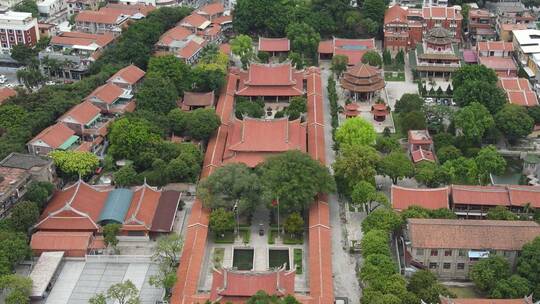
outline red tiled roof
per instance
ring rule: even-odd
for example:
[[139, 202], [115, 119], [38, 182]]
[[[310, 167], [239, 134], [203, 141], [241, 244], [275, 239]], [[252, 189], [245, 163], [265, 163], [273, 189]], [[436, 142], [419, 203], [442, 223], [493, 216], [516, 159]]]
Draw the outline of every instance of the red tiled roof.
[[72, 136], [75, 135], [75, 132], [64, 124], [60, 122], [48, 127], [41, 132], [36, 136], [28, 143], [32, 144], [39, 140], [45, 143], [53, 149], [57, 149]]
[[476, 47], [477, 51], [485, 52], [488, 51], [498, 51], [511, 52], [514, 50], [513, 45], [511, 42], [501, 41], [478, 41]]
[[409, 130], [408, 133], [408, 140], [409, 144], [425, 145], [434, 143], [430, 135], [428, 130]]
[[527, 29], [527, 24], [521, 23], [517, 24], [511, 23], [505, 23], [500, 25], [503, 31], [521, 30], [523, 30]]
[[174, 221], [180, 200], [181, 194], [177, 191], [163, 191], [160, 196], [159, 203], [155, 211], [153, 219], [150, 230], [156, 232], [168, 232], [172, 231]]
[[123, 68], [109, 78], [108, 82], [113, 82], [122, 81], [126, 82], [131, 85], [135, 84], [144, 77], [145, 73], [145, 71], [144, 71], [138, 67], [132, 64]]
[[479, 63], [484, 65], [489, 68], [493, 69], [496, 71], [517, 71], [517, 68], [515, 63], [513, 59], [508, 57], [496, 57], [492, 56], [490, 57], [479, 57]]
[[531, 207], [536, 208], [540, 208], [540, 187], [536, 186], [525, 186], [509, 185], [508, 188], [510, 199], [511, 205], [516, 206], [523, 206], [528, 203], [530, 203]]
[[477, 56], [475, 52], [471, 50], [464, 50], [463, 53], [463, 57], [465, 62], [468, 63], [477, 63], [478, 61], [478, 60]]
[[248, 74], [248, 78], [244, 83], [251, 85], [281, 86], [294, 85], [295, 81], [292, 76], [293, 72], [293, 69], [290, 63], [284, 64], [270, 65], [262, 64], [251, 64], [249, 68]]
[[464, 18], [463, 17], [457, 8], [453, 7], [441, 7], [429, 6], [423, 8], [423, 12], [422, 13], [424, 18], [427, 19], [444, 19], [457, 20], [461, 20]]
[[413, 161], [415, 164], [421, 161], [426, 161], [435, 162], [435, 157], [432, 151], [426, 150], [425, 150], [420, 147], [420, 148], [411, 152], [411, 156]]
[[278, 64], [262, 64], [252, 63], [250, 66], [248, 71], [239, 71], [240, 81], [240, 85], [236, 94], [240, 96], [299, 96], [303, 95], [303, 78], [304, 80], [303, 72], [293, 69], [290, 63]]
[[503, 186], [474, 186], [456, 185], [452, 185], [452, 199], [454, 204], [486, 205], [491, 205], [510, 206], [510, 201], [509, 196], [505, 187]]
[[318, 49], [318, 53], [325, 54], [333, 54], [333, 40], [327, 40], [323, 41], [320, 41], [319, 44]]
[[78, 181], [77, 183], [55, 193], [42, 214], [40, 220], [35, 226], [39, 230], [62, 230], [66, 231], [73, 230], [98, 230], [97, 222], [101, 211], [107, 198], [110, 188], [99, 189], [91, 186], [82, 181]]
[[342, 55], [347, 56], [348, 60], [348, 65], [355, 65], [360, 63], [363, 56], [366, 52], [370, 50], [375, 49], [375, 43], [374, 39], [353, 39], [335, 38], [335, 37], [331, 40], [323, 41], [319, 42], [318, 51], [321, 54], [325, 54]]
[[209, 20], [199, 14], [193, 13], [187, 16], [178, 23], [179, 24], [183, 26], [195, 27], [198, 28], [204, 25]]
[[159, 45], [163, 45], [170, 46], [173, 42], [177, 41], [181, 41], [188, 38], [189, 36], [193, 34], [191, 31], [184, 27], [178, 26], [176, 26], [163, 33], [158, 42]]
[[469, 18], [474, 17], [488, 17], [491, 15], [489, 11], [484, 9], [473, 9], [469, 11]]
[[188, 59], [194, 56], [203, 46], [199, 44], [193, 40], [190, 40], [179, 52], [179, 57], [184, 59]]
[[272, 52], [286, 52], [290, 51], [290, 43], [289, 39], [285, 38], [269, 38], [259, 37], [258, 49], [259, 51]]
[[64, 232], [42, 231], [38, 231], [32, 235], [30, 244], [31, 250], [42, 251], [53, 251], [88, 250], [92, 240], [92, 232]]
[[450, 191], [449, 187], [437, 188], [431, 189], [409, 188], [400, 187], [392, 184], [391, 193], [391, 199], [392, 207], [397, 210], [400, 211], [404, 210], [411, 206], [418, 206], [432, 210], [442, 208], [449, 208], [449, 195]]
[[532, 221], [506, 221], [484, 220], [463, 220], [441, 219], [408, 219], [408, 226], [411, 243], [413, 248], [443, 248], [447, 249], [504, 250], [520, 250], [527, 243], [540, 236], [540, 225]]
[[97, 34], [93, 34], [81, 32], [63, 32], [56, 36], [52, 36], [50, 44], [55, 45], [70, 46], [77, 45], [86, 46], [90, 45], [94, 43], [103, 48], [114, 40], [114, 36], [110, 33]]
[[0, 105], [1, 105], [9, 98], [17, 95], [17, 91], [14, 90], [14, 89], [6, 87], [0, 89]]
[[88, 100], [93, 100], [93, 98], [97, 98], [100, 101], [109, 105], [115, 102], [123, 93], [123, 89], [118, 86], [114, 84], [109, 82], [97, 88], [85, 98]]
[[384, 24], [397, 23], [407, 23], [407, 10], [403, 8], [398, 4], [397, 4], [388, 8], [385, 13], [384, 18]]
[[215, 24], [224, 25], [232, 23], [232, 16], [228, 15], [224, 15], [212, 19], [212, 23]]
[[536, 93], [532, 89], [528, 80], [525, 78], [510, 77], [508, 78], [499, 78], [498, 85], [501, 88], [506, 92], [508, 99], [510, 103], [519, 105], [524, 106], [538, 106], [538, 99]]
[[288, 151], [297, 149], [306, 152], [306, 129], [305, 125], [301, 124], [300, 119], [290, 121], [286, 118], [269, 120], [256, 119], [247, 117], [242, 120], [234, 118], [230, 125], [229, 133], [224, 157], [224, 162], [243, 162], [252, 167], [263, 161], [268, 154]]
[[221, 2], [218, 2], [214, 3], [208, 4], [200, 8], [196, 11], [199, 14], [204, 15], [208, 15], [210, 16], [218, 14], [223, 14], [225, 9], [223, 4]]
[[125, 216], [123, 227], [124, 230], [142, 230], [149, 231], [158, 205], [161, 194], [161, 192], [152, 188], [147, 185], [143, 185], [134, 191], [130, 206]]
[[183, 105], [192, 106], [211, 106], [214, 104], [214, 100], [215, 96], [213, 91], [209, 92], [184, 92], [184, 96], [182, 102]]
[[101, 10], [99, 11], [94, 11], [84, 10], [80, 12], [75, 16], [75, 22], [88, 22], [92, 23], [111, 24], [116, 25], [117, 21], [121, 14], [114, 12], [110, 11], [106, 12]]
[[228, 300], [228, 297], [250, 297], [261, 290], [268, 294], [281, 296], [294, 293], [294, 284], [295, 274], [294, 270], [286, 272], [283, 268], [277, 271], [255, 272], [251, 272], [237, 271], [225, 269], [214, 270], [211, 293], [211, 297], [212, 301], [219, 300], [223, 302]]
[[142, 4], [143, 3], [124, 5], [126, 4], [114, 3], [109, 3], [104, 7], [100, 9], [100, 11], [111, 12], [116, 12], [121, 14], [128, 15], [142, 14], [143, 16], [147, 16], [148, 14], [156, 9], [156, 7], [152, 5]]
[[229, 55], [231, 52], [231, 48], [230, 44], [226, 43], [221, 43], [219, 47], [220, 51], [227, 55]]
[[440, 297], [441, 304], [533, 304], [532, 297], [524, 297], [520, 299], [491, 299], [469, 298], [449, 298], [441, 296]]
[[59, 118], [59, 121], [70, 122], [74, 121], [80, 124], [85, 125], [92, 121], [101, 111], [97, 106], [88, 101], [84, 101], [76, 105]]

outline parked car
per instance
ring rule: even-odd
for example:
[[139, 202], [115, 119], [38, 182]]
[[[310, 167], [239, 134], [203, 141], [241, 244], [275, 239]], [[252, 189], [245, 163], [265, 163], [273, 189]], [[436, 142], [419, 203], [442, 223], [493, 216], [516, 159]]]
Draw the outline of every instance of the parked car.
[[1, 76], [0, 74], [0, 84], [4, 84], [7, 80], [7, 77], [6, 76], [2, 74]]
[[434, 101], [434, 99], [429, 97], [424, 99], [425, 103], [433, 103]]

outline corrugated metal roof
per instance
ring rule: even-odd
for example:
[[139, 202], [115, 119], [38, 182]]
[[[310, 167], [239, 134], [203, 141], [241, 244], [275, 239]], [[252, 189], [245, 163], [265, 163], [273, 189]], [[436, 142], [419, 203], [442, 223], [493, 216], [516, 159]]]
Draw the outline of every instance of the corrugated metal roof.
[[133, 195], [132, 191], [128, 189], [116, 189], [111, 191], [108, 196], [99, 218], [99, 222], [108, 221], [113, 221], [121, 224], [124, 220], [126, 214], [130, 206]]

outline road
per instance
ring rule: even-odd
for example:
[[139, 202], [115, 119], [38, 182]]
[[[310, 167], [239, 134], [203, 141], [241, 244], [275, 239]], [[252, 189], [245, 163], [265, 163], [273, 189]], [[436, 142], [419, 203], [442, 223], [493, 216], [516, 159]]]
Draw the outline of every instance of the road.
[[[330, 206], [330, 221], [332, 237], [332, 259], [334, 286], [334, 295], [337, 297], [345, 297], [349, 298], [349, 303], [359, 303], [361, 293], [356, 273], [356, 260], [344, 249], [346, 245], [344, 237], [345, 225], [341, 220], [340, 213], [340, 206], [336, 195], [334, 194], [328, 196], [328, 202]], [[330, 74], [328, 67], [321, 64], [321, 72], [324, 91], [324, 117], [325, 131], [326, 161], [327, 165], [330, 169], [335, 160], [335, 154], [333, 148], [330, 107], [326, 88], [328, 78]]]

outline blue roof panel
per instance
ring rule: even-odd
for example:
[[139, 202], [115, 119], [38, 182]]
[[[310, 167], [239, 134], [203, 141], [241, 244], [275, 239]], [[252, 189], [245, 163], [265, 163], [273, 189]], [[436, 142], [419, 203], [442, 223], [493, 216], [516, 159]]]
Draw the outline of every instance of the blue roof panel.
[[104, 221], [108, 222], [113, 221], [121, 224], [124, 222], [125, 216], [130, 206], [133, 195], [133, 191], [126, 189], [115, 189], [109, 193], [109, 194], [102, 210], [99, 219], [99, 223]]

